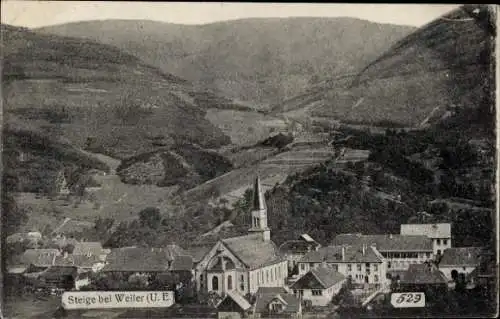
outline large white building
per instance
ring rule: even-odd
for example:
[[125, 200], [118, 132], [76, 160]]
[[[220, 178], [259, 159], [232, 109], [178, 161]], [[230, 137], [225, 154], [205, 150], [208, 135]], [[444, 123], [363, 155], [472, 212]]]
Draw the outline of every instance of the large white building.
[[198, 291], [207, 292], [215, 292], [223, 296], [228, 292], [237, 293], [244, 295], [248, 293], [255, 294], [260, 287], [283, 287], [288, 274], [287, 261], [279, 256], [277, 246], [270, 240], [271, 234], [267, 222], [267, 207], [258, 176], [254, 184], [253, 206], [251, 217], [252, 223], [247, 235], [219, 240], [211, 249], [200, 258], [195, 267], [195, 280]]
[[451, 224], [449, 223], [437, 223], [433, 224], [402, 224], [400, 234], [403, 235], [423, 235], [429, 237], [433, 242], [433, 251], [434, 255], [443, 255], [444, 250], [452, 247]]
[[362, 245], [373, 246], [387, 260], [387, 271], [390, 272], [407, 270], [411, 264], [419, 264], [433, 259], [433, 243], [431, 239], [423, 235], [366, 235], [358, 234], [341, 234], [336, 236], [332, 242], [332, 245]]
[[328, 267], [340, 273], [346, 277], [351, 279], [353, 283], [362, 284], [376, 284], [384, 285], [388, 283], [387, 272], [387, 261], [377, 250], [374, 246], [370, 246], [363, 244], [361, 245], [329, 246], [320, 248], [316, 251], [308, 252], [299, 262], [299, 275], [302, 276], [306, 274], [312, 269], [320, 267]]

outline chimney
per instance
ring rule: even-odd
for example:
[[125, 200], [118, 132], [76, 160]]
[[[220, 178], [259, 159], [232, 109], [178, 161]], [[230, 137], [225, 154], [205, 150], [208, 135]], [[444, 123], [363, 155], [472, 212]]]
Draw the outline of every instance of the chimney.
[[342, 261], [345, 261], [345, 255], [346, 247], [344, 246], [342, 246]]
[[389, 237], [391, 239], [393, 239], [393, 234], [390, 234]]
[[366, 244], [363, 244], [362, 249], [362, 251], [363, 257], [366, 253]]
[[322, 260], [321, 266], [324, 268], [328, 267], [327, 266], [327, 264], [326, 259], [327, 259], [325, 255]]

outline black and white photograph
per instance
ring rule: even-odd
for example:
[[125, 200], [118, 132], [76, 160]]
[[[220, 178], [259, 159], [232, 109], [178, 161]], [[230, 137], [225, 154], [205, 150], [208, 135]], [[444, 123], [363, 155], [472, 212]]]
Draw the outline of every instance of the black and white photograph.
[[90, 1], [32, 1], [6, 0], [1, 2], [1, 220], [0, 317], [8, 319], [147, 318], [225, 319], [450, 318], [493, 318], [498, 316], [498, 257], [497, 58], [498, 6], [484, 4], [432, 4]]

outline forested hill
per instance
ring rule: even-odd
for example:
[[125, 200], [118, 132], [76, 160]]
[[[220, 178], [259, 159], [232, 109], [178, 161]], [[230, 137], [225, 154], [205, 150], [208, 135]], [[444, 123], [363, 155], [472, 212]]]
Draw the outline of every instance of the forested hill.
[[273, 104], [301, 93], [309, 86], [325, 77], [357, 71], [415, 28], [414, 27], [382, 24], [351, 18], [313, 18], [278, 18], [246, 19], [213, 23], [204, 25], [180, 25], [150, 21], [127, 20], [86, 21], [40, 28], [41, 32], [91, 39], [118, 47], [165, 71], [185, 78], [202, 86], [218, 90], [226, 96], [262, 106]]
[[493, 19], [488, 17], [488, 7], [484, 6], [471, 5], [458, 8], [411, 33], [397, 42], [385, 52], [365, 65], [361, 71], [346, 78], [338, 78], [333, 74], [330, 81], [311, 88], [309, 92], [279, 105], [275, 111], [303, 110], [311, 116], [362, 124], [390, 123], [404, 127], [419, 127], [436, 123], [459, 108], [475, 108], [478, 101], [483, 100], [490, 90], [483, 75], [493, 67], [491, 53], [494, 46], [494, 26]]
[[[292, 177], [283, 185], [274, 189], [269, 195], [269, 217], [277, 242], [284, 240], [287, 231], [293, 229], [307, 233], [327, 244], [338, 232], [399, 233], [399, 224], [409, 222], [429, 222], [440, 221], [453, 223], [453, 235], [457, 246], [492, 245], [494, 241], [495, 201], [495, 140], [494, 65], [489, 57], [495, 30], [486, 27], [491, 18], [485, 6], [461, 8], [431, 23], [402, 40], [388, 53], [371, 63], [359, 77], [359, 83], [352, 88], [352, 94], [365, 98], [354, 113], [372, 117], [378, 114], [395, 114], [404, 110], [410, 118], [422, 109], [439, 106], [445, 108], [453, 104], [445, 113], [438, 112], [428, 126], [418, 131], [402, 132], [387, 130], [386, 134], [374, 135], [367, 132], [344, 129], [341, 135], [332, 136], [334, 146], [370, 150], [371, 154], [367, 162], [340, 167], [333, 160], [322, 167]], [[393, 101], [405, 101], [412, 98], [411, 102], [395, 105]], [[403, 75], [406, 69], [411, 75]]]

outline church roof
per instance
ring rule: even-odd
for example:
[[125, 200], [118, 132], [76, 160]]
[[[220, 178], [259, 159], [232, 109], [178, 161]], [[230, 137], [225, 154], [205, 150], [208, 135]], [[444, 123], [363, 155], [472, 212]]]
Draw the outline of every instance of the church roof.
[[252, 209], [255, 210], [263, 210], [267, 209], [266, 203], [263, 190], [262, 191], [262, 187], [260, 183], [260, 178], [257, 176], [254, 183], [253, 198], [252, 204], [253, 203]]
[[276, 245], [271, 241], [264, 241], [261, 234], [250, 234], [248, 235], [224, 239], [222, 241], [234, 255], [240, 259], [244, 264], [250, 268], [256, 268], [271, 264], [281, 260]]

